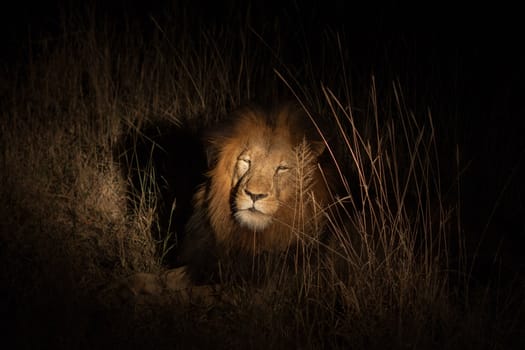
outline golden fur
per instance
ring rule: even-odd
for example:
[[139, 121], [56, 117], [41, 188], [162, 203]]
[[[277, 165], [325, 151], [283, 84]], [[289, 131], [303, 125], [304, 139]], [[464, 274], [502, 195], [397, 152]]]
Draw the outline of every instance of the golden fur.
[[[218, 249], [227, 251], [236, 250], [254, 254], [270, 251], [281, 251], [300, 241], [319, 234], [323, 217], [322, 208], [327, 203], [328, 191], [318, 164], [318, 158], [326, 147], [314, 129], [306, 126], [312, 124], [300, 109], [291, 105], [287, 105], [269, 113], [253, 107], [242, 108], [233, 114], [232, 124], [216, 132], [210, 139], [210, 153], [214, 155], [212, 168], [207, 174], [209, 181], [197, 191], [194, 201], [195, 213], [188, 227], [189, 240], [198, 239], [197, 245], [213, 238]], [[209, 223], [209, 229], [197, 237], [191, 237], [196, 226]], [[205, 237], [210, 233], [214, 237]]]

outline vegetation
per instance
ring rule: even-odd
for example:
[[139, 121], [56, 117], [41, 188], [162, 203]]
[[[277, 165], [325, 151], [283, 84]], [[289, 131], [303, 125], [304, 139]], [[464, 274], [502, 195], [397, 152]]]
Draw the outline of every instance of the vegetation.
[[[229, 25], [218, 24], [196, 28], [186, 22], [151, 17], [147, 24], [122, 21], [116, 24], [92, 14], [83, 19], [72, 13], [63, 16], [59, 33], [33, 38], [23, 59], [3, 70], [1, 87], [0, 180], [1, 284], [8, 329], [17, 347], [92, 348], [98, 347], [137, 348], [233, 347], [360, 348], [510, 348], [523, 340], [524, 319], [523, 284], [507, 288], [491, 279], [483, 285], [473, 283], [471, 251], [462, 235], [460, 179], [464, 165], [459, 157], [455, 144], [438, 142], [444, 128], [430, 111], [414, 113], [401, 82], [351, 77], [348, 55], [338, 33], [326, 32], [322, 45], [314, 52], [282, 38], [278, 26], [253, 29], [248, 16]], [[327, 233], [337, 241], [327, 258], [311, 259], [314, 265], [295, 280], [289, 276], [265, 287], [246, 285], [224, 285], [228, 298], [222, 303], [180, 303], [176, 293], [129, 300], [106, 288], [136, 272], [160, 273], [167, 268], [166, 257], [173, 242], [167, 239], [172, 229], [161, 224], [159, 208], [167, 205], [159, 194], [165, 181], [154, 166], [143, 168], [135, 192], [120, 161], [121, 144], [130, 135], [143, 135], [146, 127], [160, 125], [194, 134], [224, 117], [232, 108], [252, 99], [265, 103], [280, 98], [294, 99], [304, 106], [326, 139], [328, 155], [341, 185], [329, 207], [323, 209], [328, 221]]]

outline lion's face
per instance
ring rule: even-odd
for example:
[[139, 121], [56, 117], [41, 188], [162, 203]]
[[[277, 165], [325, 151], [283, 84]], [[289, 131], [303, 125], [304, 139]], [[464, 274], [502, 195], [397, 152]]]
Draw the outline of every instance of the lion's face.
[[234, 218], [242, 227], [255, 231], [262, 231], [270, 225], [279, 210], [287, 210], [286, 205], [293, 193], [296, 164], [293, 149], [288, 140], [276, 137], [270, 145], [267, 140], [260, 137], [253, 137], [237, 157], [232, 174], [232, 213]]
[[232, 125], [219, 130], [210, 140], [213, 165], [208, 174], [209, 184], [197, 194], [196, 209], [204, 210], [218, 243], [253, 251], [286, 249], [294, 240], [301, 239], [305, 234], [305, 227], [314, 228], [313, 222], [321, 217], [319, 208], [326, 198], [328, 193], [317, 166], [317, 158], [324, 150], [324, 143], [312, 140], [312, 136], [305, 131], [302, 116], [296, 109], [283, 108], [272, 114], [266, 113], [256, 109], [243, 109], [236, 114]]

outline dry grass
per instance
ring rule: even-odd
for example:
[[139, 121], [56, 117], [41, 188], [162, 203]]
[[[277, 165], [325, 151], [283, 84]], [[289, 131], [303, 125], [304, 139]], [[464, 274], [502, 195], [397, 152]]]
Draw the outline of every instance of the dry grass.
[[[10, 89], [2, 98], [0, 201], [2, 284], [9, 326], [18, 347], [92, 348], [97, 347], [213, 347], [385, 348], [469, 348], [510, 346], [520, 331], [520, 320], [507, 310], [515, 301], [496, 292], [503, 306], [497, 307], [485, 299], [467, 294], [467, 268], [458, 229], [457, 202], [445, 199], [438, 169], [457, 166], [456, 162], [440, 158], [432, 114], [414, 115], [405, 104], [401, 88], [395, 83], [386, 96], [378, 96], [373, 81], [367, 97], [354, 106], [348, 82], [327, 79], [334, 87], [319, 86], [313, 76], [296, 74], [313, 70], [308, 66], [287, 66], [249, 29], [214, 28], [200, 32], [195, 43], [182, 26], [166, 27], [156, 22], [153, 38], [142, 38], [137, 27], [124, 32], [114, 31], [108, 23], [85, 25], [73, 17], [64, 19], [64, 33], [55, 37], [37, 39], [27, 62], [6, 75]], [[161, 272], [163, 257], [169, 247], [153, 235], [157, 214], [158, 174], [146, 168], [138, 193], [132, 194], [113, 151], [126, 136], [156, 122], [199, 129], [215, 121], [243, 101], [256, 97], [272, 100], [273, 91], [286, 91], [305, 106], [327, 140], [328, 154], [342, 184], [331, 205], [323, 209], [331, 238], [308, 246], [307, 263], [296, 279], [287, 275], [262, 289], [247, 285], [227, 285], [228, 302], [209, 306], [181, 306], [174, 296], [153, 297], [143, 303], [119, 302], [101, 291], [110, 284], [134, 272]]]

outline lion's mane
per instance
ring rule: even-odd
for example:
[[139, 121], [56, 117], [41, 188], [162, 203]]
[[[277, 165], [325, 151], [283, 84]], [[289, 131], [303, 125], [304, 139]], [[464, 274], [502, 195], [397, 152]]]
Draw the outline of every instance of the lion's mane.
[[312, 123], [301, 109], [293, 105], [288, 104], [268, 112], [254, 106], [244, 107], [233, 113], [225, 125], [213, 130], [208, 139], [209, 146], [207, 150], [210, 166], [206, 183], [199, 188], [194, 197], [194, 212], [187, 225], [186, 241], [183, 246], [181, 260], [193, 275], [205, 276], [214, 273], [215, 265], [209, 262], [243, 254], [253, 256], [263, 253], [283, 252], [312, 238], [317, 239], [322, 229], [324, 215], [323, 210], [329, 199], [326, 175], [319, 163], [320, 156], [324, 151], [325, 145]]

